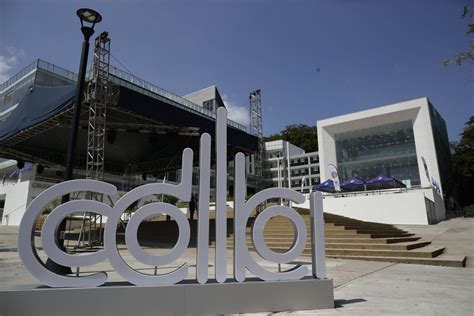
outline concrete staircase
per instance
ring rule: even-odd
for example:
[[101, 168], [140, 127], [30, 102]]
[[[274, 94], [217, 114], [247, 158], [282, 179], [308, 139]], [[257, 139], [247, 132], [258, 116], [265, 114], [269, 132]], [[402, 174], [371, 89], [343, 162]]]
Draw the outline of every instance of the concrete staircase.
[[[443, 254], [446, 248], [431, 246], [429, 241], [423, 241], [420, 237], [390, 225], [377, 223], [365, 222], [332, 214], [324, 213], [326, 258], [333, 258], [350, 259], [404, 263], [436, 265], [458, 267], [463, 267], [465, 263], [465, 256], [450, 256]], [[264, 231], [266, 245], [275, 252], [285, 252], [290, 248], [293, 241], [293, 227], [288, 220], [282, 217], [275, 217], [268, 222]], [[302, 214], [304, 220], [307, 225], [308, 239], [303, 255], [311, 255], [309, 215]], [[229, 236], [227, 243], [229, 248], [233, 248], [233, 236]], [[247, 245], [250, 249], [254, 249], [248, 233]]]
[[[429, 241], [422, 240], [421, 237], [390, 225], [377, 223], [365, 222], [332, 214], [324, 213], [326, 258], [350, 259], [404, 263], [435, 265], [461, 267], [465, 265], [466, 256], [445, 255], [445, 247], [433, 247]], [[158, 247], [171, 248], [175, 245], [179, 231], [175, 221], [145, 221], [141, 223], [138, 233], [139, 244], [146, 247]], [[264, 234], [266, 245], [275, 252], [285, 252], [291, 247], [293, 240], [293, 227], [288, 219], [281, 217], [274, 217], [265, 225]], [[310, 231], [310, 218], [306, 211], [299, 211], [307, 226], [307, 243], [302, 256], [311, 256]], [[233, 218], [228, 217], [227, 224], [227, 230], [228, 234], [227, 243], [228, 248], [233, 248]], [[195, 248], [197, 237], [197, 220], [189, 221], [191, 230], [190, 246]], [[215, 244], [215, 220], [210, 218], [209, 229], [209, 239], [211, 247]], [[249, 218], [247, 232], [247, 244], [249, 249], [253, 251], [253, 246], [250, 238], [251, 226], [253, 218]], [[124, 234], [123, 227], [119, 227], [117, 233], [117, 241], [123, 243]], [[77, 236], [66, 236], [76, 240]]]

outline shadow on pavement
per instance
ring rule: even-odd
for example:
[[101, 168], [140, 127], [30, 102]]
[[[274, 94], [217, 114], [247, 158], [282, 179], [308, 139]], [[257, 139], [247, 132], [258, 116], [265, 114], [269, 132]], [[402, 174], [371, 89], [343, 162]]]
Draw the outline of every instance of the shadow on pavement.
[[360, 298], [357, 298], [353, 299], [347, 299], [349, 300], [343, 299], [339, 299], [334, 301], [335, 308], [340, 308], [345, 306], [346, 305], [356, 303], [366, 302], [367, 300]]

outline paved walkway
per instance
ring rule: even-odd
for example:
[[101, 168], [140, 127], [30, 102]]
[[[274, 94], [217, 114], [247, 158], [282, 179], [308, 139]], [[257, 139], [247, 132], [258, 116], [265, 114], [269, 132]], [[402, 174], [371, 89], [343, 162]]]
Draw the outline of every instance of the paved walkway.
[[[430, 226], [403, 226], [403, 228], [419, 234], [425, 239], [432, 240], [434, 245], [448, 247], [448, 253], [468, 255], [468, 268], [457, 268], [349, 260], [327, 259], [328, 276], [334, 280], [335, 302], [336, 308], [330, 310], [288, 312], [276, 313], [280, 315], [344, 314], [356, 315], [400, 314], [409, 315], [474, 315], [474, 269], [471, 264], [474, 257], [474, 219], [464, 219], [458, 218]], [[16, 251], [16, 238], [17, 228], [0, 226], [0, 289], [10, 288], [14, 286], [39, 283], [23, 267]], [[107, 271], [111, 281], [120, 279], [107, 262], [103, 262], [80, 271]], [[162, 268], [158, 273], [163, 273], [175, 268], [185, 261], [193, 262], [195, 257], [195, 249], [189, 248], [184, 255], [175, 265]], [[126, 251], [121, 251], [127, 262], [136, 269], [143, 269], [152, 273], [152, 269], [136, 262]], [[229, 250], [229, 274], [232, 270], [231, 264], [232, 252]], [[263, 266], [270, 269], [276, 269], [275, 265], [266, 264], [262, 262]], [[303, 257], [300, 262], [309, 264], [307, 257]], [[194, 269], [190, 268], [190, 278], [194, 278]], [[213, 254], [211, 250], [209, 262], [213, 262]], [[149, 251], [156, 253], [163, 250], [151, 249]], [[45, 257], [41, 250], [40, 256]]]
[[440, 246], [447, 247], [445, 253], [451, 255], [463, 255], [467, 257], [466, 263], [466, 267], [474, 267], [474, 218], [454, 218], [449, 220], [441, 222], [435, 225], [409, 225], [397, 226], [401, 228], [414, 233], [423, 237], [423, 240], [431, 241], [433, 246]]

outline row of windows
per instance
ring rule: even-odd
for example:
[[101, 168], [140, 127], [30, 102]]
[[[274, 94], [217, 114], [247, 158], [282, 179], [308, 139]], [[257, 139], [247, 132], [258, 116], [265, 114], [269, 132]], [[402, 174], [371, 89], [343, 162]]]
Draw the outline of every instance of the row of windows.
[[316, 156], [305, 157], [290, 159], [290, 165], [293, 166], [307, 165], [308, 163], [308, 157], [309, 159], [310, 164], [319, 163], [319, 158], [316, 154]]
[[[304, 181], [303, 186], [310, 186], [315, 185], [320, 183], [320, 178], [318, 175], [317, 177], [305, 178]], [[292, 180], [291, 182], [291, 186], [292, 188], [297, 187], [301, 187], [303, 179], [299, 180]]]

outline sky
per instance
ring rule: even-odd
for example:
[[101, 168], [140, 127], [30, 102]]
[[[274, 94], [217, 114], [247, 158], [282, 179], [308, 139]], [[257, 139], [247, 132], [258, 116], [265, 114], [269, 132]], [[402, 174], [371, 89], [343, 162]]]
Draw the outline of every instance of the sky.
[[213, 85], [217, 86], [234, 120], [248, 125], [248, 96], [251, 91], [261, 88], [262, 98], [264, 135], [277, 133], [291, 124], [315, 125], [317, 120], [426, 96], [446, 120], [450, 140], [459, 140], [459, 134], [469, 116], [474, 115], [474, 65], [444, 67], [442, 61], [467, 48], [470, 40], [465, 34], [468, 21], [461, 18], [464, 5], [474, 1], [448, 0], [318, 0], [272, 1], [268, 0], [146, 1], [87, 1], [1, 0], [0, 5], [0, 83], [38, 58], [77, 72], [82, 42], [79, 20], [74, 12], [81, 7], [89, 7], [102, 13], [103, 21], [95, 27], [97, 35], [107, 30], [111, 38], [112, 64], [169, 91], [182, 95]]

